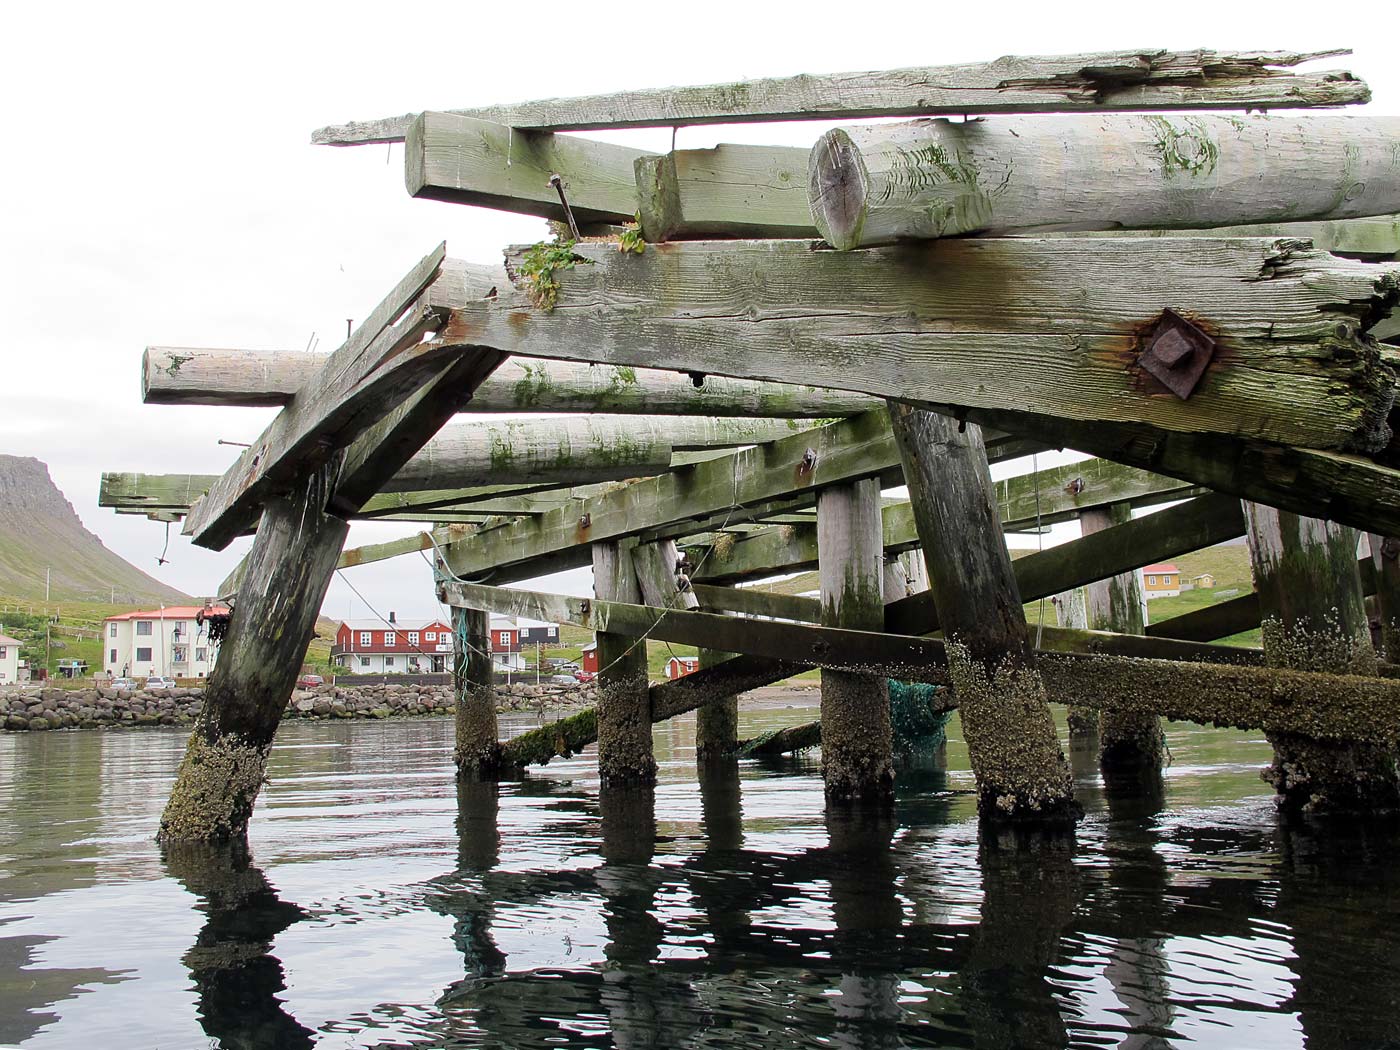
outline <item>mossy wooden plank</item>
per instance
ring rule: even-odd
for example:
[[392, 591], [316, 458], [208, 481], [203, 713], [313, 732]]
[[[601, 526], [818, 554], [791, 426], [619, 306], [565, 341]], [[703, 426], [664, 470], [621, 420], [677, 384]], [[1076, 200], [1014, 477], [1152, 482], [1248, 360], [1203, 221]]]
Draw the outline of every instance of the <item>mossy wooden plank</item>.
[[[1167, 433], [1210, 434], [1319, 449], [1374, 451], [1390, 439], [1385, 418], [1394, 395], [1395, 373], [1364, 330], [1384, 314], [1400, 287], [1400, 265], [1359, 263], [1282, 240], [1135, 239], [1107, 240], [969, 238], [850, 253], [815, 251], [808, 241], [673, 242], [627, 258], [605, 247], [579, 245], [575, 252], [591, 261], [562, 275], [558, 310], [538, 310], [521, 287], [453, 311], [448, 337], [538, 356], [669, 367], [767, 380], [804, 380], [912, 402], [1050, 415], [1078, 423], [1133, 423]], [[1187, 401], [1167, 393], [1136, 364], [1165, 304], [1184, 312], [1210, 331], [1219, 344], [1214, 362]], [[511, 251], [506, 269], [516, 276], [519, 252]]]
[[804, 237], [817, 236], [806, 197], [807, 148], [721, 144], [710, 149], [676, 150], [661, 156], [640, 158], [635, 165], [639, 214], [643, 234], [648, 241], [711, 237]]
[[[708, 85], [641, 90], [449, 111], [516, 127], [561, 131], [673, 125], [839, 119], [880, 116], [1162, 109], [1269, 109], [1344, 105], [1369, 101], [1367, 86], [1347, 72], [1294, 73], [1288, 67], [1349, 52], [1336, 51], [1311, 53], [1146, 49], [1050, 56], [1006, 56], [993, 61], [879, 71], [779, 77]], [[416, 114], [324, 127], [312, 133], [312, 143], [342, 146], [403, 140]]]
[[[472, 413], [604, 413], [638, 415], [740, 416], [789, 419], [843, 417], [880, 407], [876, 398], [801, 384], [763, 383], [711, 375], [698, 385], [686, 374], [650, 369], [514, 357], [504, 363], [478, 387], [468, 407]], [[151, 346], [143, 353], [142, 386], [144, 403], [263, 406], [283, 406], [325, 365], [328, 355], [310, 352]]]
[[407, 131], [405, 146], [405, 184], [412, 197], [483, 206], [564, 221], [565, 215], [551, 177], [558, 174], [573, 214], [579, 222], [629, 221], [637, 210], [633, 163], [650, 152], [583, 138], [519, 129], [465, 115], [430, 111], [421, 114]]

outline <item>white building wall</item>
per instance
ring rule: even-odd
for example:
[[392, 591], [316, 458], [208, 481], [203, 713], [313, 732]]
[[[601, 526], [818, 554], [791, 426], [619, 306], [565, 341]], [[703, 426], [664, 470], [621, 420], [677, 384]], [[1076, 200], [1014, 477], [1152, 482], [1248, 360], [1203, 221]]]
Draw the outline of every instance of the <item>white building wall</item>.
[[[114, 676], [147, 677], [159, 675], [180, 678], [205, 678], [213, 668], [218, 649], [208, 641], [207, 628], [202, 628], [192, 619], [142, 619], [108, 621], [104, 624], [103, 667], [105, 672]], [[143, 623], [149, 625], [147, 633], [141, 633]]]
[[12, 685], [19, 681], [19, 645], [3, 644], [0, 648], [4, 650], [4, 654], [0, 658], [0, 685]]

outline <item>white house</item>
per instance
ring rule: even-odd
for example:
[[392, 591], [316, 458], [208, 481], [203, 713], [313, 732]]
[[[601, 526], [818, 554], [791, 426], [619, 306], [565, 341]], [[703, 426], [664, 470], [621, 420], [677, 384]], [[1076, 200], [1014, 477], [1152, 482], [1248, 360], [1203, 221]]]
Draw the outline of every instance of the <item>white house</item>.
[[19, 682], [20, 652], [21, 642], [14, 638], [0, 633], [0, 686], [11, 685]]
[[345, 620], [339, 628], [331, 654], [335, 664], [351, 673], [395, 674], [439, 673], [451, 670], [453, 646], [452, 632], [442, 620], [418, 620], [399, 622], [392, 611], [388, 620], [370, 619]]
[[[169, 676], [179, 678], [206, 678], [213, 667], [217, 654], [217, 646], [209, 641], [207, 627], [195, 623], [200, 607], [174, 606], [151, 611], [138, 611], [107, 618], [103, 626], [104, 655], [103, 670], [114, 677]], [[216, 607], [213, 612], [228, 615], [228, 608]]]

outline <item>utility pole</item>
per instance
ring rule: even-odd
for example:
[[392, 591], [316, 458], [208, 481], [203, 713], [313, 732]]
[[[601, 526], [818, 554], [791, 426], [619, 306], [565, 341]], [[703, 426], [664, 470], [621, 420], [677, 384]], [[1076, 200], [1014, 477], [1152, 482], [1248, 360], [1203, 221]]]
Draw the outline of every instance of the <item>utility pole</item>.
[[46, 587], [45, 598], [46, 604], [50, 599], [50, 583], [51, 567], [46, 567]]

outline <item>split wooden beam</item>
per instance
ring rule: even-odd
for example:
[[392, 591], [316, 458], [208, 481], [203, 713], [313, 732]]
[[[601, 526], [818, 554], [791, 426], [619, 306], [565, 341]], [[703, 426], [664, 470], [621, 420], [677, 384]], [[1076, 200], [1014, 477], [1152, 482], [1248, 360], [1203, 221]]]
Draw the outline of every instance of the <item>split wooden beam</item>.
[[[765, 383], [709, 375], [699, 384], [683, 373], [630, 367], [512, 357], [481, 384], [470, 400], [471, 413], [592, 413], [667, 416], [739, 416], [769, 418], [829, 418], [850, 416], [879, 407], [877, 398], [802, 384]], [[257, 406], [284, 406], [322, 369], [328, 355], [298, 351], [152, 346], [144, 350], [142, 368], [142, 394], [144, 403]]]
[[[1400, 265], [1359, 263], [1281, 240], [954, 239], [854, 253], [815, 251], [809, 241], [676, 242], [625, 258], [609, 248], [579, 244], [574, 252], [589, 261], [562, 275], [558, 308], [549, 313], [533, 307], [525, 290], [516, 287], [452, 313], [450, 337], [543, 357], [635, 363], [768, 380], [800, 379], [919, 404], [1059, 417], [1069, 431], [1099, 425], [1132, 425], [1211, 442], [1217, 435], [1267, 450], [1286, 445], [1336, 453], [1377, 451], [1391, 439], [1385, 420], [1396, 389], [1393, 368], [1365, 329], [1386, 313], [1400, 290]], [[1215, 361], [1187, 401], [1166, 392], [1139, 364], [1149, 333], [1163, 318], [1163, 303], [1184, 312], [1210, 331], [1218, 346]], [[1223, 490], [1205, 471], [1175, 475]], [[506, 269], [519, 281], [519, 252], [511, 251]]]
[[[274, 493], [372, 429], [377, 431], [368, 442], [347, 452], [337, 490], [344, 484], [352, 497], [368, 488], [365, 498], [377, 488], [374, 475], [394, 472], [433, 432], [423, 433], [423, 420], [430, 416], [440, 425], [454, 389], [457, 400], [501, 361], [498, 351], [422, 338], [442, 325], [446, 305], [486, 294], [495, 284], [492, 271], [455, 266], [444, 272], [445, 245], [441, 245], [416, 265], [325, 364], [310, 385], [304, 387], [191, 511], [184, 529], [201, 546], [220, 549], [255, 522], [261, 505]], [[394, 416], [394, 410], [411, 399], [411, 407]]]
[[[1268, 109], [1347, 105], [1369, 101], [1367, 85], [1345, 72], [1294, 73], [1289, 67], [1350, 53], [1342, 50], [1308, 53], [1147, 50], [1050, 56], [1009, 56], [988, 62], [870, 72], [794, 76], [690, 87], [678, 87], [453, 110], [463, 115], [523, 129], [558, 131], [703, 124], [998, 113], [1164, 109]], [[320, 128], [312, 134], [312, 143], [341, 146], [403, 141], [417, 114]]]
[[812, 217], [825, 241], [840, 250], [963, 234], [976, 230], [1185, 228], [1291, 221], [1358, 218], [1400, 212], [1400, 171], [1393, 158], [1400, 139], [1400, 118], [1303, 114], [1278, 116], [1097, 114], [954, 122], [944, 119], [837, 128], [825, 133], [811, 152], [808, 191]]
[[710, 149], [676, 150], [663, 155], [640, 158], [635, 163], [638, 211], [642, 233], [647, 241], [712, 237], [815, 237], [817, 233], [806, 196], [808, 149], [801, 148], [721, 144]]

